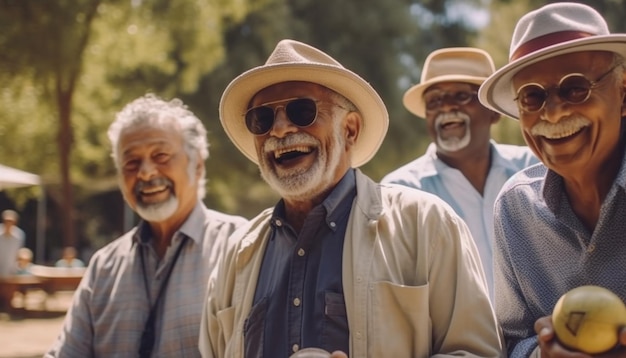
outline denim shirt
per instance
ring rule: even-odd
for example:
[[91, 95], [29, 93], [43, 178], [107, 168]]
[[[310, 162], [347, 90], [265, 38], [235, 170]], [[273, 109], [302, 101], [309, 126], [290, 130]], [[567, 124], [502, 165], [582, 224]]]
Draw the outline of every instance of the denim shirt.
[[270, 222], [271, 228], [270, 238], [266, 249], [254, 298], [253, 307], [244, 329], [246, 357], [287, 357], [302, 348], [317, 347], [330, 351], [341, 350], [348, 353], [349, 345], [349, 333], [342, 284], [342, 259], [345, 231], [351, 206], [356, 194], [354, 169], [350, 169], [324, 201], [308, 214], [301, 231], [297, 233], [286, 220], [284, 204], [282, 200], [277, 204]]

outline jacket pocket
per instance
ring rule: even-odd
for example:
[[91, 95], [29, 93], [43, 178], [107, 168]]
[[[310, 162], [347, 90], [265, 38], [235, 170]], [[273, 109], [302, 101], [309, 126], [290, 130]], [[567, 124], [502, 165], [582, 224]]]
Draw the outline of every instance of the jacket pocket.
[[431, 353], [431, 321], [429, 307], [429, 288], [428, 284], [420, 286], [410, 286], [400, 285], [385, 281], [372, 283], [370, 287], [371, 313], [368, 324], [371, 329], [368, 338], [371, 350], [369, 356], [374, 357], [428, 357]]

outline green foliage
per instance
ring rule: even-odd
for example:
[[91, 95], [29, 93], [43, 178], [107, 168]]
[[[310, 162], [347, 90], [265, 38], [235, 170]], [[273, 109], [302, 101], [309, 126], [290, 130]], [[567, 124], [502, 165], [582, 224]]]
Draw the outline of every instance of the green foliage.
[[[380, 152], [362, 169], [375, 179], [422, 154], [429, 142], [424, 120], [409, 113], [402, 104], [402, 96], [409, 87], [419, 82], [422, 63], [429, 52], [441, 47], [474, 45], [491, 51], [498, 66], [505, 63], [512, 29], [515, 22], [535, 1], [389, 0], [130, 0], [0, 0], [0, 80], [5, 85], [0, 91], [0, 138], [4, 144], [0, 162], [42, 175], [53, 204], [61, 200], [60, 148], [57, 144], [59, 125], [58, 90], [71, 93], [71, 181], [77, 192], [77, 219], [82, 240], [100, 243], [119, 231], [119, 211], [108, 208], [120, 202], [106, 131], [116, 113], [129, 101], [150, 91], [166, 98], [179, 97], [202, 119], [208, 129], [210, 156], [207, 162], [208, 187], [206, 203], [213, 208], [250, 217], [279, 199], [260, 178], [257, 168], [231, 144], [220, 125], [218, 107], [222, 91], [233, 78], [250, 68], [263, 64], [278, 41], [287, 38], [304, 41], [325, 51], [371, 83], [385, 101], [390, 114], [390, 127]], [[504, 119], [494, 130], [494, 137], [502, 142], [522, 143], [516, 121]], [[610, 12], [615, 24], [623, 27], [619, 20], [624, 14], [622, 1], [590, 2]], [[475, 13], [487, 6], [491, 8], [491, 21], [485, 29], [475, 22]]]

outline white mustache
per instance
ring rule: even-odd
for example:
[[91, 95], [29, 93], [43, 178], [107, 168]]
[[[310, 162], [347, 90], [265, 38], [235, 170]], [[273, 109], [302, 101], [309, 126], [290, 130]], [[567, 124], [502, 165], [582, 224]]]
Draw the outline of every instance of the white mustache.
[[586, 117], [578, 115], [571, 115], [560, 120], [556, 123], [552, 123], [544, 120], [540, 121], [531, 128], [531, 134], [534, 136], [542, 136], [551, 139], [558, 139], [570, 136], [578, 132], [584, 128], [591, 125], [591, 121]]
[[439, 114], [435, 119], [435, 124], [436, 128], [440, 128], [444, 124], [451, 122], [455, 122], [462, 121], [466, 124], [470, 123], [470, 119], [469, 115], [459, 111], [453, 112], [447, 112]]
[[299, 146], [318, 146], [318, 141], [314, 137], [306, 133], [300, 132], [296, 132], [298, 133], [291, 134], [283, 138], [270, 137], [264, 142], [263, 147], [263, 152], [268, 153], [287, 148]]
[[138, 181], [134, 188], [134, 194], [139, 195], [144, 188], [147, 188], [161, 186], [172, 186], [173, 183], [168, 179], [162, 177], [158, 177], [147, 181]]

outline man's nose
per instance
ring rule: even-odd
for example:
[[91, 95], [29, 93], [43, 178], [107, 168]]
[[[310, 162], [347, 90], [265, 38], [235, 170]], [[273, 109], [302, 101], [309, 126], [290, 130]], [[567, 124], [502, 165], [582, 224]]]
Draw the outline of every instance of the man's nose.
[[297, 130], [297, 126], [294, 125], [289, 119], [286, 113], [284, 106], [281, 106], [275, 109], [275, 116], [274, 120], [273, 125], [270, 131], [270, 135], [281, 138], [286, 136], [286, 134], [294, 132]]
[[139, 168], [138, 175], [139, 179], [146, 181], [150, 180], [150, 179], [156, 175], [157, 171], [155, 163], [154, 163], [150, 160], [143, 160]]

